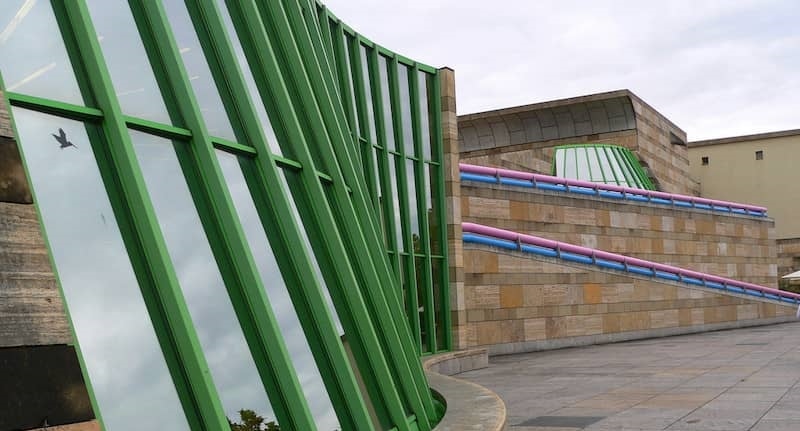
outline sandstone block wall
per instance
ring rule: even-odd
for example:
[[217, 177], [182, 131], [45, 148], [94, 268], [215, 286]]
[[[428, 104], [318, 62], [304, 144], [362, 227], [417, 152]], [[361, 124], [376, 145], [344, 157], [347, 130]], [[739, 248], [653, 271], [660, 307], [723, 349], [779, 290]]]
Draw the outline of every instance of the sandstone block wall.
[[629, 93], [636, 117], [636, 128], [637, 142], [636, 147], [631, 149], [635, 151], [640, 160], [652, 173], [657, 182], [658, 189], [666, 192], [691, 195], [699, 195], [699, 183], [691, 179], [689, 175], [689, 162], [686, 133], [649, 105], [633, 94]]
[[555, 263], [555, 259], [537, 258], [518, 252], [498, 252], [485, 246], [465, 244], [464, 252], [466, 309], [463, 318], [464, 347], [486, 347], [491, 354], [501, 354], [692, 332], [782, 321], [794, 318], [795, 307], [737, 296], [716, 293], [710, 290], [685, 287], [676, 283], [654, 281], [611, 271], [596, 271]]
[[634, 203], [562, 193], [557, 193], [495, 185], [462, 183], [461, 215], [464, 221], [477, 223], [653, 261], [777, 288], [777, 251], [772, 220], [695, 210]]

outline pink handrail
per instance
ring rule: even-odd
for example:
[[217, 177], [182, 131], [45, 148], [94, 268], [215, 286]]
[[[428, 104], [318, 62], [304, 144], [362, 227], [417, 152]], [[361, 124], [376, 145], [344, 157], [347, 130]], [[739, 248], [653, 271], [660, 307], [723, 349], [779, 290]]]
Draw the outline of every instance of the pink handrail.
[[594, 260], [598, 258], [618, 263], [674, 274], [680, 278], [688, 277], [761, 292], [784, 297], [800, 300], [800, 294], [785, 291], [713, 275], [662, 264], [622, 255], [533, 236], [473, 223], [463, 222], [462, 227], [463, 232], [471, 233], [555, 250], [590, 257]]
[[461, 172], [497, 177], [511, 178], [528, 181], [579, 187], [592, 189], [596, 191], [610, 191], [651, 197], [670, 200], [738, 209], [767, 213], [767, 208], [759, 206], [712, 199], [647, 190], [615, 185], [598, 183], [519, 171], [460, 163], [459, 167]]

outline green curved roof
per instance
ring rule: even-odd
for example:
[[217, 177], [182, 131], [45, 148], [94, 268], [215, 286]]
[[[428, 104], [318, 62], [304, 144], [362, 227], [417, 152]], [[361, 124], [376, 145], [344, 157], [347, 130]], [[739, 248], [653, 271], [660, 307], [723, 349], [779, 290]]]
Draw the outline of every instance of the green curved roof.
[[553, 159], [553, 175], [560, 177], [607, 184], [612, 184], [650, 190], [655, 190], [655, 188], [636, 157], [629, 149], [619, 146], [602, 144], [604, 145], [571, 145], [556, 147]]

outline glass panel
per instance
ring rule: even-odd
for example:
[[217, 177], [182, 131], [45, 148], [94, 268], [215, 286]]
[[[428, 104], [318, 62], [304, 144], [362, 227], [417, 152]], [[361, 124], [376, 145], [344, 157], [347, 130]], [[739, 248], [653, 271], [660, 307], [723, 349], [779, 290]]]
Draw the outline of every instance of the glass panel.
[[377, 137], [372, 96], [372, 86], [370, 78], [367, 47], [360, 45], [360, 54], [362, 69], [364, 80], [362, 84], [364, 88], [365, 97], [370, 133], [369, 139], [371, 144], [377, 144]]
[[[381, 218], [384, 243], [384, 247], [388, 249], [389, 239], [388, 228], [386, 216], [384, 212], [383, 201], [387, 195], [382, 189], [383, 184], [381, 180], [381, 176], [379, 174], [379, 169], [382, 151], [384, 151], [374, 147], [375, 167], [375, 174], [377, 179], [376, 186], [377, 184], [376, 193], [377, 191]], [[390, 192], [388, 196], [392, 196]]]
[[415, 264], [416, 280], [418, 299], [418, 316], [420, 324], [422, 351], [426, 352], [430, 350], [428, 339], [429, 335], [427, 331], [427, 326], [426, 319], [428, 310], [426, 306], [426, 293], [431, 286], [428, 286], [424, 276], [425, 272], [425, 267], [424, 262], [425, 258], [421, 257], [414, 257]]
[[380, 89], [382, 97], [382, 108], [385, 131], [385, 148], [390, 151], [395, 151], [395, 147], [393, 121], [388, 76], [388, 67], [387, 60], [383, 55], [378, 55], [378, 65], [380, 81]]
[[563, 176], [566, 178], [577, 178], [578, 172], [577, 172], [575, 148], [564, 148], [563, 151], [564, 163], [564, 167]]
[[0, 65], [6, 90], [80, 105], [84, 104], [52, 9], [49, 2], [32, 0], [5, 0], [0, 3]]
[[[164, 429], [185, 430], [189, 429], [147, 311], [117, 223], [103, 185], [84, 125], [78, 122], [15, 108], [13, 112], [23, 152], [52, 255], [92, 389], [107, 429], [119, 430]], [[75, 146], [62, 149], [50, 134], [63, 130], [67, 138]]]
[[430, 109], [428, 95], [432, 90], [433, 82], [433, 76], [422, 71], [418, 71], [418, 95], [420, 102], [420, 122], [422, 141], [422, 154], [417, 156], [421, 159], [428, 160], [432, 159], [431, 142], [432, 137], [436, 131], [431, 130]]
[[431, 253], [435, 255], [443, 255], [440, 238], [442, 226], [441, 226], [437, 211], [438, 211], [437, 205], [439, 201], [439, 197], [433, 200], [431, 196], [435, 196], [437, 184], [435, 184], [431, 181], [438, 181], [437, 173], [440, 166], [432, 164], [427, 164], [427, 168], [424, 172], [426, 176], [427, 192], [426, 194], [427, 216], [429, 230]]
[[237, 36], [232, 20], [223, 0], [217, 0], [217, 4], [227, 30], [228, 36], [232, 43], [242, 75], [245, 80], [250, 98], [255, 107], [258, 117], [260, 121], [271, 152], [277, 155], [283, 155], [273, 128], [270, 121], [264, 104], [260, 95], [254, 79], [253, 74], [246, 59], [242, 46]]
[[213, 79], [209, 65], [204, 56], [200, 43], [185, 5], [183, 1], [165, 1], [164, 7], [180, 52], [188, 78], [194, 90], [199, 107], [209, 133], [213, 136], [221, 137], [232, 141], [236, 140], [230, 121], [226, 113], [219, 93]]
[[404, 154], [410, 156], [415, 154], [414, 150], [413, 131], [411, 115], [411, 111], [408, 67], [400, 64], [398, 68], [398, 80], [400, 99], [400, 113], [402, 125], [403, 137], [403, 148]]
[[564, 177], [565, 175], [565, 168], [564, 164], [565, 160], [565, 149], [555, 149], [553, 176]]
[[169, 116], [134, 20], [127, 2], [120, 0], [88, 0], [89, 9], [99, 42], [112, 79], [113, 85], [123, 111], [126, 115], [164, 123], [171, 124]]
[[589, 166], [591, 173], [591, 178], [588, 180], [595, 182], [604, 182], [604, 177], [605, 171], [601, 167], [600, 163], [598, 159], [598, 151], [597, 147], [586, 147]]
[[431, 258], [432, 269], [433, 291], [435, 315], [436, 338], [438, 349], [446, 349], [444, 331], [448, 329], [444, 327], [444, 316], [443, 301], [449, 301], [449, 298], [443, 298], [444, 290], [442, 287], [442, 259], [438, 258]]
[[422, 251], [419, 222], [417, 203], [414, 161], [410, 159], [405, 159], [408, 200], [409, 216], [409, 224], [412, 237], [412, 250], [406, 250], [407, 252], [416, 253], [421, 253]]
[[572, 150], [575, 154], [577, 166], [577, 175], [571, 178], [582, 180], [590, 180], [591, 177], [587, 157], [587, 147], [579, 147]]
[[238, 418], [238, 410], [251, 409], [269, 420], [271, 409], [258, 373], [235, 314], [181, 169], [173, 142], [139, 132], [131, 131], [135, 151], [171, 258], [187, 303], [189, 311], [225, 411], [229, 418]]
[[395, 224], [395, 232], [397, 244], [397, 249], [398, 251], [403, 249], [403, 233], [402, 229], [403, 223], [400, 208], [400, 203], [401, 199], [397, 179], [396, 163], [400, 161], [400, 157], [389, 154], [389, 173], [392, 190], [389, 194], [383, 195], [391, 199], [394, 212]]
[[261, 278], [292, 362], [300, 381], [316, 423], [321, 430], [332, 430], [339, 427], [334, 411], [295, 310], [279, 269], [262, 223], [248, 188], [240, 163], [251, 162], [228, 153], [217, 151], [217, 156], [242, 227]]

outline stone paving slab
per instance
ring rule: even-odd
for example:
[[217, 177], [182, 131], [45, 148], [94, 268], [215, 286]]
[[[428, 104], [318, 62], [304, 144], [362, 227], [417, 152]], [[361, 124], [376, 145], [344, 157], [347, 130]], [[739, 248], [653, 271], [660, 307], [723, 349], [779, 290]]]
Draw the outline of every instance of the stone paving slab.
[[507, 403], [509, 431], [575, 431], [583, 429], [597, 431], [800, 431], [800, 322], [568, 349], [493, 357], [488, 368], [463, 373], [457, 376], [479, 384], [497, 393]]

